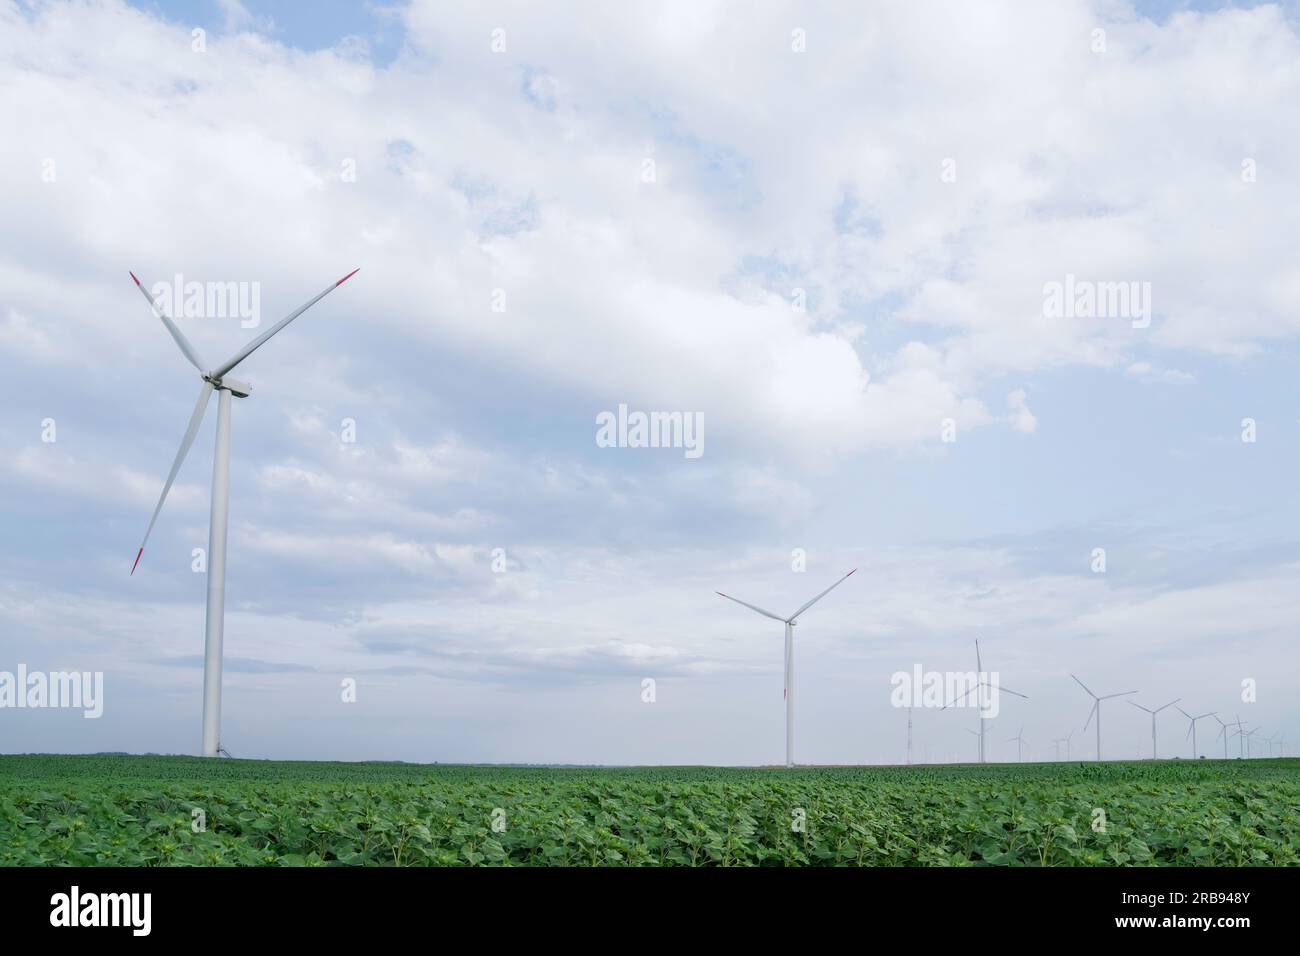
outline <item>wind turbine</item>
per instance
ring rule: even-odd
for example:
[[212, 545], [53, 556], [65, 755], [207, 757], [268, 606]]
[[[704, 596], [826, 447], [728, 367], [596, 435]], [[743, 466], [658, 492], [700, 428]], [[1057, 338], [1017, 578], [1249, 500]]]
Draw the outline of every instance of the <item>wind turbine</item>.
[[257, 337], [218, 366], [208, 366], [164, 310], [132, 272], [132, 278], [185, 357], [200, 373], [202, 381], [196, 404], [131, 569], [133, 575], [164, 502], [198, 430], [213, 392], [218, 392], [218, 411], [211, 494], [205, 639], [202, 740], [203, 756], [215, 756], [222, 750], [219, 738], [224, 620], [224, 602], [229, 493], [229, 443], [231, 397], [248, 397], [252, 387], [227, 376], [243, 361], [301, 314], [357, 272], [353, 270]]
[[1158, 759], [1156, 736], [1156, 715], [1161, 711], [1177, 703], [1182, 698], [1178, 698], [1154, 710], [1149, 709], [1144, 706], [1131, 701], [1129, 703], [1150, 714], [1152, 723], [1153, 759]]
[[[984, 679], [978, 638], [975, 643], [977, 661], [976, 684], [960, 696], [942, 706], [941, 711], [954, 705], [982, 688], [999, 692], [1004, 691], [1028, 700], [1027, 696], [1003, 687], [994, 684]], [[979, 738], [979, 762], [985, 763], [985, 718], [982, 714], [987, 702], [979, 698], [981, 709]]]
[[1061, 743], [1066, 744], [1067, 756], [1067, 761], [1069, 761], [1070, 748], [1073, 731], [1071, 730], [1065, 738], [1057, 738], [1052, 741], [1055, 746], [1055, 758], [1059, 762], [1059, 748]]
[[1097, 761], [1101, 760], [1100, 706], [1100, 703], [1104, 700], [1136, 693], [1138, 691], [1132, 691], [1100, 696], [1096, 695], [1074, 675], [1070, 675], [1094, 700], [1094, 704], [1090, 712], [1088, 720], [1084, 726], [1085, 732], [1095, 713], [1096, 717]]
[[1017, 763], [1022, 762], [1022, 747], [1024, 742], [1023, 737], [1023, 726], [1022, 726], [1015, 737], [1009, 738], [1008, 742], [1014, 741], [1018, 743], [1018, 756]]
[[1224, 744], [1224, 760], [1229, 759], [1228, 754], [1229, 739], [1228, 728], [1234, 725], [1225, 722], [1216, 714], [1214, 714], [1215, 719], [1220, 725], [1221, 729], [1216, 738], [1222, 737]]
[[1193, 716], [1188, 713], [1180, 707], [1177, 708], [1190, 722], [1188, 737], [1192, 740], [1193, 750], [1193, 760], [1199, 757], [1196, 741], [1196, 722], [1201, 719], [1212, 716], [1218, 717], [1214, 712], [1208, 712], [1204, 714]]
[[[1234, 726], [1237, 728], [1232, 735], [1242, 737], [1239, 746], [1239, 757], [1245, 757], [1245, 738], [1243, 734], [1244, 726], [1238, 714], [1235, 722], [1226, 726]], [[1226, 742], [1225, 744], [1225, 753], [1226, 751]]]
[[785, 689], [784, 693], [786, 704], [786, 768], [794, 767], [794, 723], [793, 664], [794, 657], [793, 638], [793, 629], [799, 616], [855, 572], [855, 568], [839, 579], [824, 591], [814, 597], [786, 618], [720, 592], [716, 592], [721, 596], [740, 604], [764, 616], [783, 622], [785, 626]]
[[1261, 730], [1257, 727], [1250, 730], [1241, 732], [1245, 742], [1245, 754], [1247, 758], [1253, 757], [1253, 735]]

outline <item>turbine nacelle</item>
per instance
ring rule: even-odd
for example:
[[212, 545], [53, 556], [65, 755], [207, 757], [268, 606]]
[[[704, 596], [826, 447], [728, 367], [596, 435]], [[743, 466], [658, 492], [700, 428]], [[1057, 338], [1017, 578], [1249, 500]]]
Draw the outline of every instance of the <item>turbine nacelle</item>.
[[252, 385], [238, 381], [227, 376], [223, 378], [217, 378], [210, 371], [202, 376], [203, 380], [211, 385], [215, 390], [228, 390], [235, 397], [248, 397], [251, 393]]

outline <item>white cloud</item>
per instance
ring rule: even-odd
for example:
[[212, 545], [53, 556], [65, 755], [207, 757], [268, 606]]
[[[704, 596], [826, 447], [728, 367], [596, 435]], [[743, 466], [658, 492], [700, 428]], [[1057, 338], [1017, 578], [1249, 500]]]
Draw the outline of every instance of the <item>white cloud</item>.
[[[1287, 257], [1282, 209], [1299, 197], [1263, 154], [1259, 183], [1239, 181], [1250, 128], [1290, 135], [1269, 119], [1295, 99], [1297, 36], [1275, 8], [1178, 17], [1161, 26], [1111, 10], [1104, 58], [1088, 50], [1095, 13], [1082, 1], [994, 12], [947, 4], [938, 30], [932, 9], [888, 7], [851, 30], [824, 11], [801, 11], [810, 52], [788, 52], [790, 12], [774, 6], [736, 20], [722, 6], [674, 7], [648, 18], [587, 7], [584, 32], [531, 7], [456, 8], [415, 2], [408, 13], [411, 43], [438, 60], [403, 59], [384, 71], [328, 51], [303, 56], [245, 34], [211, 41], [207, 55], [191, 54], [183, 32], [108, 1], [83, 9], [41, 8], [30, 20], [7, 3], [0, 65], [17, 85], [7, 126], [28, 151], [9, 151], [3, 172], [11, 182], [34, 178], [46, 153], [60, 160], [58, 183], [5, 194], [5, 218], [34, 224], [24, 242], [34, 248], [57, 243], [83, 261], [139, 261], [140, 268], [268, 278], [267, 297], [315, 286], [342, 262], [365, 265], [364, 311], [420, 348], [460, 349], [516, 373], [638, 403], [704, 410], [758, 456], [777, 446], [807, 462], [872, 447], [934, 442], [941, 417], [991, 425], [972, 394], [995, 375], [1080, 363], [1122, 368], [1136, 343], [1236, 353], [1300, 328], [1297, 268]], [[1143, 332], [1121, 322], [1044, 320], [1040, 286], [1064, 273], [1153, 282], [1159, 318]], [[811, 292], [812, 313], [791, 310], [786, 282], [764, 294], [760, 276], [732, 285], [748, 257], [773, 261]], [[881, 347], [876, 323], [836, 324], [865, 304], [892, 300], [914, 342]], [[859, 217], [878, 226], [840, 234], [832, 216], [846, 194], [858, 197]], [[51, 307], [20, 274], [10, 307], [41, 318]], [[1220, 124], [1226, 139], [1212, 150], [1189, 149], [1206, 121]], [[467, 182], [510, 203], [487, 214], [463, 193]], [[508, 53], [487, 53], [491, 27], [508, 23]], [[646, 149], [653, 151], [662, 179], [639, 181]], [[410, 145], [399, 174], [392, 170], [390, 143]], [[507, 312], [489, 310], [492, 289], [506, 290]], [[942, 159], [956, 160], [957, 182], [940, 181]], [[340, 180], [343, 160], [357, 161], [357, 183]], [[555, 110], [537, 108], [537, 84], [544, 86]], [[1202, 197], [1191, 223], [1181, 196]], [[1220, 90], [1251, 89], [1229, 103]]]

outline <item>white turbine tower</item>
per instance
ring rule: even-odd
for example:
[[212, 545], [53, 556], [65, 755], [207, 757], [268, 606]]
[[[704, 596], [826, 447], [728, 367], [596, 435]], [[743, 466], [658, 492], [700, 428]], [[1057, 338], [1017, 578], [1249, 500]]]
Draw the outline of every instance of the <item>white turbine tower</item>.
[[1192, 740], [1193, 754], [1193, 759], [1197, 759], [1199, 755], [1196, 742], [1196, 722], [1207, 717], [1218, 716], [1213, 712], [1208, 712], [1204, 714], [1194, 716], [1188, 713], [1180, 707], [1177, 708], [1189, 721], [1189, 728], [1188, 737]]
[[[943, 706], [941, 711], [955, 705], [972, 694], [984, 689], [999, 692], [1004, 691], [1027, 700], [1027, 696], [995, 684], [985, 679], [985, 673], [982, 668], [982, 662], [978, 639], [975, 642], [977, 661], [976, 683], [961, 695]], [[985, 718], [982, 713], [987, 707], [987, 695], [980, 695], [977, 699], [981, 708], [979, 739], [979, 762], [985, 763]]]
[[721, 596], [740, 604], [764, 616], [783, 622], [785, 626], [785, 685], [786, 719], [786, 768], [794, 767], [794, 722], [793, 663], [794, 659], [793, 630], [799, 616], [855, 572], [855, 568], [839, 579], [824, 591], [814, 597], [789, 616], [784, 618], [778, 615], [720, 592], [716, 592]]
[[1156, 715], [1161, 711], [1177, 703], [1182, 698], [1179, 698], [1153, 710], [1129, 700], [1130, 704], [1150, 714], [1152, 726], [1152, 739], [1153, 749], [1152, 758], [1158, 760], [1156, 728]]
[[909, 705], [907, 709], [907, 763], [910, 767], [912, 763], [912, 706]]
[[202, 380], [196, 404], [131, 569], [133, 575], [166, 498], [198, 430], [213, 391], [218, 391], [218, 412], [212, 482], [207, 579], [207, 602], [205, 636], [202, 744], [203, 756], [216, 756], [221, 749], [219, 729], [220, 719], [227, 530], [228, 526], [230, 425], [231, 396], [248, 397], [251, 387], [227, 377], [239, 364], [302, 313], [360, 270], [353, 270], [250, 342], [217, 367], [207, 366], [170, 317], [131, 272], [132, 278], [185, 357], [200, 373]]
[[1088, 720], [1085, 724], [1083, 729], [1085, 732], [1095, 713], [1096, 719], [1097, 760], [1101, 761], [1100, 703], [1104, 700], [1136, 693], [1138, 691], [1130, 691], [1100, 696], [1096, 695], [1074, 675], [1070, 675], [1094, 700], [1094, 704], [1089, 714]]

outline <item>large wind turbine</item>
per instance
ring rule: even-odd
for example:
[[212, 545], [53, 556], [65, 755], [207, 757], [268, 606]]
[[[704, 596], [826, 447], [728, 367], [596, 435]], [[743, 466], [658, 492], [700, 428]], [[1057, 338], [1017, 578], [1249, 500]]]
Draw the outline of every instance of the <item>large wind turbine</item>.
[[1194, 716], [1188, 713], [1180, 707], [1177, 708], [1190, 722], [1188, 737], [1191, 739], [1193, 748], [1193, 759], [1197, 759], [1199, 756], [1196, 743], [1196, 722], [1207, 717], [1218, 716], [1213, 712], [1208, 712], [1204, 714]]
[[1153, 710], [1131, 701], [1128, 702], [1151, 715], [1152, 728], [1153, 758], [1158, 760], [1156, 728], [1156, 715], [1161, 711], [1177, 703], [1182, 698], [1179, 698]]
[[219, 739], [224, 618], [224, 601], [229, 491], [229, 441], [231, 396], [247, 398], [252, 388], [227, 376], [238, 365], [301, 314], [357, 272], [353, 270], [257, 337], [215, 368], [206, 364], [172, 319], [132, 273], [132, 278], [185, 357], [200, 373], [202, 381], [196, 404], [131, 569], [133, 575], [169, 491], [200, 426], [213, 391], [218, 392], [218, 412], [212, 482], [207, 579], [202, 740], [203, 756], [216, 756], [222, 748]]
[[1094, 700], [1094, 705], [1090, 711], [1088, 720], [1084, 726], [1085, 732], [1095, 713], [1096, 720], [1097, 761], [1101, 760], [1100, 706], [1100, 703], [1104, 700], [1136, 693], [1138, 691], [1132, 691], [1100, 696], [1096, 695], [1074, 675], [1070, 675]]
[[[956, 704], [967, 697], [983, 688], [997, 692], [1004, 691], [1028, 700], [1027, 696], [992, 683], [985, 680], [978, 639], [975, 642], [977, 661], [976, 683], [964, 693], [950, 702], [944, 704], [941, 711]], [[977, 697], [981, 704], [980, 728], [979, 735], [979, 760], [981, 764], [985, 762], [985, 719], [983, 712], [986, 701], [981, 698]]]
[[740, 604], [764, 616], [783, 622], [785, 626], [785, 690], [784, 694], [786, 703], [786, 768], [794, 767], [794, 717], [793, 668], [794, 653], [793, 642], [793, 629], [799, 616], [855, 572], [855, 568], [836, 581], [828, 588], [814, 597], [789, 616], [784, 618], [778, 615], [720, 592], [716, 592], [721, 596]]

